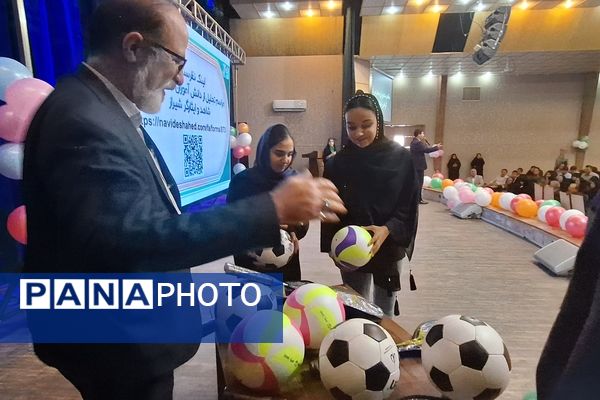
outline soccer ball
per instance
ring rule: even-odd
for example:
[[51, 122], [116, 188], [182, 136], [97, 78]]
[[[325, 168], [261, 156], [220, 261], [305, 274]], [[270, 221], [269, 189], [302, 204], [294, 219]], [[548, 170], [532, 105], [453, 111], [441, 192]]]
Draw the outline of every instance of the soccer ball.
[[483, 400], [492, 400], [499, 396], [508, 385], [511, 366], [511, 360], [507, 349], [502, 339], [496, 331], [486, 323], [475, 318], [458, 315], [450, 315], [441, 319], [431, 328], [426, 337], [421, 350], [422, 364], [429, 379], [445, 396], [453, 400], [464, 400], [468, 399]]
[[371, 252], [371, 247], [369, 243], [372, 237], [366, 229], [355, 225], [350, 225], [339, 230], [332, 239], [330, 256], [339, 268], [346, 271], [352, 271], [365, 265], [369, 262], [372, 257]]
[[283, 267], [288, 263], [294, 252], [294, 245], [290, 235], [287, 231], [280, 229], [281, 240], [279, 245], [272, 248], [259, 249], [248, 252], [249, 256], [254, 259], [253, 264], [257, 267], [263, 268], [267, 270], [272, 270]]
[[283, 312], [290, 317], [291, 321], [298, 328], [304, 339], [306, 347], [312, 349], [318, 349], [324, 337], [337, 325], [345, 320], [345, 310], [343, 304], [332, 289], [324, 285], [312, 283], [301, 286], [293, 291], [287, 298], [283, 308]]
[[[303, 363], [305, 350], [303, 338], [287, 316], [278, 311], [272, 311], [264, 310], [244, 319], [234, 330], [228, 350], [228, 356], [230, 371], [245, 387], [262, 392], [276, 392], [280, 390], [282, 385], [297, 369]], [[267, 336], [273, 336], [274, 332], [268, 331], [274, 327], [280, 327], [283, 319], [283, 334], [281, 343], [254, 343], [256, 337], [261, 337], [263, 333]]]
[[396, 345], [390, 334], [377, 324], [365, 319], [356, 318], [344, 322], [331, 331], [322, 342], [319, 353], [319, 367], [321, 379], [325, 387], [335, 399], [352, 400], [377, 400], [387, 398], [393, 391], [400, 377], [399, 358]]
[[[232, 287], [232, 299], [231, 306], [228, 306], [227, 298], [227, 294], [224, 289], [219, 291], [219, 300], [215, 306], [216, 337], [216, 341], [222, 343], [228, 342], [234, 330], [244, 318], [258, 311], [267, 310], [275, 310], [279, 307], [276, 295], [269, 287], [256, 283], [259, 287], [261, 291], [261, 297], [258, 303], [254, 307], [249, 307], [243, 304], [241, 294], [241, 287]], [[244, 285], [244, 283], [241, 279], [239, 284]]]

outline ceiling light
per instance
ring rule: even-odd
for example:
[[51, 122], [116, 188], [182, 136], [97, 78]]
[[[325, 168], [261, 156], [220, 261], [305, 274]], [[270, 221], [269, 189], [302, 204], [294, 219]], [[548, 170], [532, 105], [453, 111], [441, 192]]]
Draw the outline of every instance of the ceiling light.
[[288, 1], [287, 1], [280, 6], [284, 9], [284, 10], [289, 11], [293, 9], [294, 7], [294, 5]]
[[563, 3], [563, 7], [566, 8], [570, 8], [574, 6], [574, 2], [571, 0], [567, 0]]
[[424, 0], [415, 0], [415, 4], [416, 6], [420, 6], [422, 5]]
[[390, 6], [385, 8], [384, 12], [388, 14], [395, 14], [399, 12], [400, 12], [400, 7], [394, 6]]
[[262, 12], [262, 16], [265, 18], [272, 18], [276, 16], [276, 15], [273, 11], [269, 10]]
[[475, 7], [476, 10], [479, 11], [483, 11], [485, 7], [483, 3], [479, 2]]
[[316, 15], [315, 9], [309, 8], [307, 9], [300, 10], [300, 12], [301, 16], [306, 17], [312, 17]]
[[441, 5], [438, 4], [434, 4], [436, 5], [429, 6], [426, 11], [428, 12], [435, 13], [440, 13], [445, 10], [445, 7]]
[[529, 8], [530, 4], [525, 0], [523, 1], [519, 4], [519, 7], [524, 10], [527, 10], [525, 9]]
[[337, 8], [336, 2], [332, 0], [329, 0], [327, 4], [327, 8], [330, 10], [333, 10]]

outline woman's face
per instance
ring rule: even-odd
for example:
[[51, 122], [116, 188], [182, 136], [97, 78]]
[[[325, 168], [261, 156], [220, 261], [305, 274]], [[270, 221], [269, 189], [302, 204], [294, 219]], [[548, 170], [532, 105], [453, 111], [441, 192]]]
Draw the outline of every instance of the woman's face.
[[328, 143], [329, 146], [333, 147], [335, 145], [335, 141], [333, 140], [329, 140]]
[[354, 108], [346, 112], [345, 116], [346, 120], [346, 127], [348, 135], [353, 144], [363, 149], [373, 143], [377, 133], [377, 122], [376, 115], [372, 110], [359, 107], [358, 108]]
[[476, 157], [478, 158], [482, 158], [482, 155], [479, 153], [477, 153]]
[[451, 157], [452, 159], [456, 159], [457, 157], [454, 153]]
[[287, 169], [290, 165], [292, 161], [294, 153], [294, 144], [293, 140], [289, 137], [288, 137], [270, 149], [270, 164], [273, 171], [277, 173], [281, 173]]

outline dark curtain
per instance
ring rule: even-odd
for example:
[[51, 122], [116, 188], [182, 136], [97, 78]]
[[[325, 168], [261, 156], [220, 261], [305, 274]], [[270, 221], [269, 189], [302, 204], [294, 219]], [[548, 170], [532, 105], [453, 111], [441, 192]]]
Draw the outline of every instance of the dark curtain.
[[34, 69], [34, 76], [45, 81], [54, 86], [58, 78], [75, 70], [84, 57], [84, 43], [81, 23], [82, 17], [78, 0], [26, 0], [25, 5], [32, 57]]
[[[35, 78], [44, 80], [54, 86], [58, 78], [74, 70], [84, 57], [84, 50], [81, 18], [88, 16], [98, 1], [68, 0], [24, 0]], [[20, 270], [24, 257], [25, 247], [19, 244], [8, 234], [6, 227], [7, 217], [15, 208], [23, 204], [21, 181], [13, 180], [0, 175], [0, 272], [16, 272]], [[19, 57], [16, 26], [12, 1], [0, 1], [0, 56], [12, 58], [24, 62]], [[0, 315], [2, 312], [2, 300], [0, 295]], [[0, 139], [0, 145], [7, 143]]]

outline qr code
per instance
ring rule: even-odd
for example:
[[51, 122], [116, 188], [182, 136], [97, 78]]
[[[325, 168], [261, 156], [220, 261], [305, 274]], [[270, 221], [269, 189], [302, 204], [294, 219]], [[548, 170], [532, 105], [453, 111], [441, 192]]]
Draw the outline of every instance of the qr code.
[[183, 135], [184, 153], [184, 177], [189, 177], [203, 174], [203, 140], [201, 135]]

